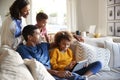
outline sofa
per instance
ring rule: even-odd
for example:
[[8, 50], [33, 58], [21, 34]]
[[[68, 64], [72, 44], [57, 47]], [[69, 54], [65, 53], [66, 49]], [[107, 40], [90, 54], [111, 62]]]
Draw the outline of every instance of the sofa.
[[84, 39], [84, 43], [82, 43], [74, 41], [72, 45], [71, 50], [72, 48], [75, 54], [77, 62], [78, 61], [83, 60], [87, 58], [88, 59], [88, 63], [91, 63], [98, 60], [101, 61], [102, 65], [102, 69], [96, 74], [92, 75], [93, 76], [88, 77], [88, 80], [120, 80], [120, 61], [119, 63], [120, 59], [120, 37], [109, 37], [93, 38], [89, 38], [85, 37]]
[[[120, 80], [120, 62], [119, 64], [120, 58], [119, 59], [120, 55], [120, 38], [104, 37], [102, 38], [84, 38], [84, 43], [79, 42], [77, 41], [73, 41], [70, 48], [72, 49], [75, 54], [76, 60], [78, 61], [86, 59], [88, 59], [88, 62], [91, 63], [95, 61], [100, 60], [103, 65], [101, 70], [96, 74], [92, 75], [93, 76], [88, 77], [88, 80]], [[5, 45], [0, 47], [0, 80], [54, 80], [54, 79], [47, 71], [42, 64], [37, 62], [37, 61], [33, 59], [31, 60], [26, 60], [28, 59], [23, 60], [19, 54], [20, 53], [18, 53], [10, 48], [9, 46]]]

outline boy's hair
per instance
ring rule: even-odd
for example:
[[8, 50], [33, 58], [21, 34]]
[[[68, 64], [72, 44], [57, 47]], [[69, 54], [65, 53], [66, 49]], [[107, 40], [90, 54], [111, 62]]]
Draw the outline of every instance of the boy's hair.
[[40, 21], [44, 19], [48, 19], [48, 15], [47, 14], [43, 12], [39, 12], [36, 17], [36, 21]]
[[59, 45], [57, 44], [61, 42], [60, 41], [64, 39], [70, 41], [71, 42], [73, 37], [71, 33], [67, 31], [60, 31], [56, 33], [54, 39], [56, 45]]
[[14, 2], [9, 9], [10, 13], [12, 18], [17, 19], [19, 19], [20, 15], [21, 9], [30, 4], [28, 0], [15, 0]]
[[23, 36], [26, 42], [28, 39], [28, 35], [33, 35], [34, 34], [34, 30], [38, 29], [39, 28], [34, 25], [28, 25], [24, 27], [22, 33]]

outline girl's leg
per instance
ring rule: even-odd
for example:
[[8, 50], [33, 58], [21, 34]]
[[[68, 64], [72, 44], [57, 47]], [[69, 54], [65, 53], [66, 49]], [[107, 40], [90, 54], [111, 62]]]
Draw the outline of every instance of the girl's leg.
[[75, 72], [78, 73], [76, 74], [83, 75], [90, 76], [97, 73], [98, 72], [99, 72], [102, 66], [101, 62], [100, 61], [96, 61], [96, 62], [89, 64], [88, 67], [85, 67]]

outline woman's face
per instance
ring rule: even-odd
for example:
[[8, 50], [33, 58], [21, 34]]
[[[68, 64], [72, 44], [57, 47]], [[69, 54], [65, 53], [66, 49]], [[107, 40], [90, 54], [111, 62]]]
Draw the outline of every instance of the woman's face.
[[27, 18], [27, 17], [29, 14], [30, 9], [30, 5], [29, 5], [25, 6], [25, 7], [21, 9], [21, 16], [25, 17], [23, 18]]
[[60, 41], [59, 45], [59, 49], [62, 51], [66, 51], [70, 46], [70, 41], [64, 39]]

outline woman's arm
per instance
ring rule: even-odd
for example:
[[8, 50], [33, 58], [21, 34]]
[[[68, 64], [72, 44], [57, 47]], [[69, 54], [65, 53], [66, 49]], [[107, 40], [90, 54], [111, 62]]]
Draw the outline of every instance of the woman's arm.
[[60, 78], [65, 78], [73, 76], [71, 75], [73, 74], [69, 71], [60, 71], [47, 69], [47, 71], [51, 74]]

